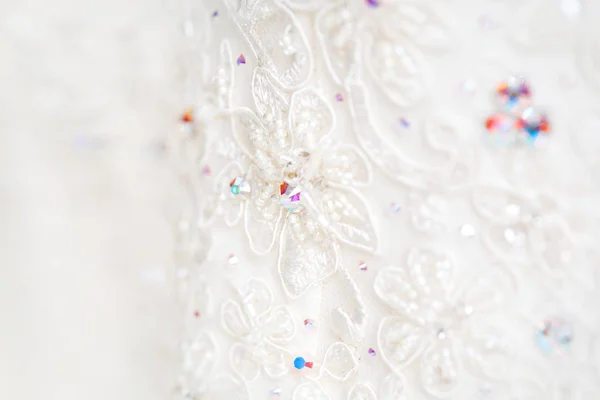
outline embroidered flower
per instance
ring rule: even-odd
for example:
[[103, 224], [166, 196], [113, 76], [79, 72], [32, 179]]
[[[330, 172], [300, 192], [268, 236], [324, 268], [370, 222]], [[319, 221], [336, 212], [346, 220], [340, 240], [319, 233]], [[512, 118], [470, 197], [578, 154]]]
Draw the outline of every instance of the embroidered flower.
[[235, 371], [246, 381], [252, 381], [256, 379], [262, 370], [270, 377], [281, 377], [289, 372], [293, 357], [277, 344], [287, 343], [295, 336], [296, 330], [293, 318], [287, 307], [283, 306], [272, 307], [273, 301], [273, 294], [268, 286], [264, 281], [257, 279], [250, 279], [246, 285], [237, 291], [237, 301], [229, 300], [222, 305], [221, 314], [221, 321], [223, 328], [231, 338], [237, 341], [230, 349], [230, 361]]
[[464, 366], [475, 374], [481, 374], [485, 376], [500, 375], [507, 359], [508, 348], [494, 330], [481, 323], [508, 294], [514, 282], [498, 268], [468, 283], [463, 290], [455, 290], [451, 286], [454, 267], [452, 258], [436, 251], [416, 249], [410, 252], [406, 268], [388, 267], [380, 271], [374, 283], [375, 292], [378, 298], [395, 312], [395, 316], [386, 317], [381, 321], [378, 332], [378, 343], [383, 359], [395, 373], [399, 374], [405, 369], [417, 364], [424, 387], [431, 395], [440, 396], [450, 394], [460, 381]]
[[594, 278], [591, 266], [582, 259], [582, 250], [586, 245], [585, 238], [572, 230], [564, 211], [553, 198], [546, 196], [524, 196], [515, 192], [495, 187], [477, 186], [472, 191], [471, 198], [475, 211], [484, 220], [483, 239], [484, 245], [494, 255], [510, 264], [537, 268], [551, 277], [560, 278], [571, 275], [571, 265], [579, 265], [578, 275], [588, 282]]
[[[289, 97], [271, 82], [265, 70], [256, 69], [253, 79], [253, 95], [259, 116], [245, 107], [233, 112], [233, 133], [249, 160], [249, 168], [244, 168], [245, 160], [231, 162], [217, 178], [219, 200], [211, 204], [221, 210], [228, 224], [233, 225], [243, 217], [245, 229], [252, 250], [259, 254], [267, 253], [279, 242], [279, 271], [287, 294], [291, 297], [298, 297], [312, 285], [332, 274], [338, 267], [339, 258], [338, 249], [340, 242], [371, 252], [376, 251], [378, 240], [366, 202], [354, 187], [367, 185], [372, 177], [369, 166], [359, 150], [351, 145], [335, 145], [329, 136], [335, 125], [335, 118], [330, 105], [316, 90], [309, 88], [296, 91]], [[245, 195], [235, 186], [243, 181], [247, 183]]]

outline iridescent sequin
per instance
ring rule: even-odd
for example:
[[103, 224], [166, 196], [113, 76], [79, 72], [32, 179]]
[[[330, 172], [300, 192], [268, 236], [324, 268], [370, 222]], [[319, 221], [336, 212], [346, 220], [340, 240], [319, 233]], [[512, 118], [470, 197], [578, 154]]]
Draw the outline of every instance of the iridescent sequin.
[[367, 271], [368, 269], [368, 264], [364, 261], [360, 261], [359, 264], [359, 269], [362, 271]]
[[230, 189], [232, 194], [237, 195], [242, 194], [246, 194], [250, 193], [251, 189], [251, 187], [248, 181], [242, 177], [235, 177], [230, 183]]
[[561, 317], [550, 317], [538, 323], [536, 334], [536, 341], [542, 352], [548, 355], [555, 354], [563, 354], [568, 348], [573, 339], [573, 329], [570, 323]]
[[504, 104], [508, 111], [517, 111], [528, 104], [531, 96], [531, 92], [529, 86], [522, 78], [513, 77], [509, 78], [506, 82], [501, 83], [497, 88], [497, 92], [503, 104]]
[[372, 348], [369, 348], [368, 353], [370, 356], [374, 356], [376, 355], [376, 351]]
[[280, 183], [280, 201], [283, 207], [284, 207], [290, 211], [296, 212], [302, 209], [301, 200], [301, 195], [302, 191], [300, 186], [295, 186], [285, 182]]
[[241, 55], [238, 57], [236, 62], [238, 66], [242, 64], [246, 64], [246, 60], [243, 54], [239, 54]]
[[337, 102], [343, 102], [344, 99], [342, 94], [340, 93], [336, 93], [335, 98]]
[[370, 7], [372, 8], [376, 8], [380, 6], [381, 1], [379, 0], [365, 0], [366, 4]]
[[550, 126], [546, 116], [542, 114], [532, 107], [527, 107], [523, 112], [520, 118], [517, 122], [517, 127], [523, 131], [528, 135], [530, 139], [535, 140], [541, 132], [542, 133], [546, 134], [550, 132]]

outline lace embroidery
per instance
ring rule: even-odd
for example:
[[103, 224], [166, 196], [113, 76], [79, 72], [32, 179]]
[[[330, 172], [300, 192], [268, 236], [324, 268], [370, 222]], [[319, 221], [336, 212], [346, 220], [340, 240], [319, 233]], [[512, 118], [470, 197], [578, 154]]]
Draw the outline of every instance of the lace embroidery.
[[[256, 68], [253, 81], [261, 90], [254, 90], [256, 110], [264, 110], [260, 117], [249, 109], [235, 109], [232, 115], [234, 137], [252, 162], [246, 173], [237, 160], [228, 164], [217, 178], [217, 209], [224, 215], [229, 226], [240, 220], [243, 211], [244, 224], [251, 249], [259, 254], [266, 254], [279, 241], [279, 271], [287, 294], [291, 297], [298, 297], [312, 285], [332, 274], [339, 266], [338, 241], [371, 252], [376, 250], [378, 242], [376, 231], [365, 200], [354, 188], [369, 184], [371, 177], [370, 167], [358, 149], [350, 145], [333, 144], [329, 136], [335, 125], [335, 117], [327, 101], [314, 89], [308, 88], [295, 91], [288, 100], [281, 90], [271, 83], [265, 70]], [[246, 198], [232, 194], [227, 182], [241, 174], [249, 183], [252, 192]], [[284, 187], [299, 194], [300, 204], [288, 204], [290, 195], [285, 192]]]
[[397, 373], [419, 360], [421, 377], [424, 387], [430, 394], [440, 397], [451, 393], [459, 383], [464, 365], [476, 374], [497, 375], [499, 365], [486, 358], [493, 354], [496, 361], [508, 355], [506, 345], [492, 332], [483, 332], [471, 321], [491, 312], [503, 298], [503, 294], [510, 292], [512, 281], [496, 270], [492, 279], [477, 279], [456, 297], [451, 286], [454, 261], [448, 256], [432, 250], [416, 249], [409, 254], [407, 268], [387, 267], [379, 272], [374, 283], [374, 289], [379, 300], [396, 312], [396, 316], [384, 317], [379, 326], [378, 342], [384, 361]]

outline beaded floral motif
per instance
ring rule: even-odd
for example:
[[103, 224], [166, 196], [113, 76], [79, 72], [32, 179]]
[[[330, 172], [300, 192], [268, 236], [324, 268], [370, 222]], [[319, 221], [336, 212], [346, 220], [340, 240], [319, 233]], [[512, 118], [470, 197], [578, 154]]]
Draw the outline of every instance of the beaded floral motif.
[[[334, 145], [329, 136], [335, 125], [335, 117], [328, 102], [313, 88], [296, 90], [290, 97], [280, 88], [272, 84], [266, 70], [256, 69], [253, 79], [254, 99], [259, 116], [249, 109], [241, 108], [233, 112], [233, 130], [236, 140], [250, 160], [250, 167], [245, 169], [240, 161], [232, 161], [217, 178], [220, 201], [227, 223], [233, 225], [242, 218], [252, 251], [264, 255], [279, 241], [279, 270], [287, 295], [297, 298], [312, 285], [332, 274], [338, 267], [339, 259], [338, 248], [340, 242], [371, 252], [377, 250], [378, 238], [366, 202], [354, 188], [367, 185], [371, 178], [370, 168], [360, 151], [352, 145]], [[251, 193], [246, 196], [231, 194], [231, 180], [241, 175], [249, 182]]]
[[452, 392], [460, 382], [463, 368], [484, 376], [497, 376], [503, 372], [499, 369], [509, 352], [507, 346], [493, 330], [478, 324], [496, 308], [510, 290], [514, 281], [501, 270], [490, 270], [489, 274], [475, 279], [462, 290], [452, 289], [453, 261], [449, 256], [433, 250], [415, 249], [409, 255], [406, 268], [388, 267], [380, 271], [374, 283], [375, 292], [380, 301], [392, 309], [397, 315], [385, 317], [379, 325], [378, 342], [382, 357], [394, 372], [400, 374], [402, 370], [418, 362], [423, 387], [430, 394], [441, 397]]
[[221, 321], [224, 329], [230, 337], [239, 341], [230, 348], [230, 361], [234, 370], [246, 381], [252, 381], [257, 379], [262, 369], [269, 377], [281, 377], [289, 372], [290, 361], [291, 355], [279, 346], [292, 340], [296, 331], [293, 317], [288, 309], [284, 306], [272, 307], [273, 299], [273, 294], [265, 282], [258, 279], [251, 279], [245, 286], [237, 291], [238, 301], [230, 300], [222, 305], [221, 314]]

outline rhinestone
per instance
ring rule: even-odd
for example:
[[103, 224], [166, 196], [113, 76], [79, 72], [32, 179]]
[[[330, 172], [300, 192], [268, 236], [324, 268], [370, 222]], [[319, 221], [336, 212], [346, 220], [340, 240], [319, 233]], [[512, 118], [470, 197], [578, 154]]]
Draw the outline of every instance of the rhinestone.
[[486, 121], [486, 127], [489, 132], [493, 134], [504, 134], [509, 133], [515, 129], [515, 119], [506, 114], [500, 113], [502, 114], [496, 114], [490, 117]]
[[193, 110], [190, 108], [189, 108], [185, 110], [181, 117], [181, 121], [185, 123], [192, 123], [194, 122], [193, 115]]
[[544, 133], [548, 133], [550, 131], [550, 127], [547, 118], [542, 114], [532, 107], [529, 107], [524, 110], [518, 123], [518, 127], [526, 132], [532, 140], [538, 136], [540, 132]]
[[536, 341], [540, 349], [546, 354], [562, 354], [565, 349], [566, 351], [573, 338], [573, 328], [565, 319], [558, 317], [550, 317], [538, 323], [538, 328], [536, 334]]
[[376, 355], [376, 351], [372, 348], [369, 348], [368, 353], [370, 356], [374, 356]]
[[401, 212], [402, 208], [399, 203], [393, 202], [392, 202], [389, 209], [391, 215], [395, 215]]
[[249, 182], [242, 177], [236, 177], [231, 181], [229, 186], [230, 186], [231, 193], [235, 195], [242, 194], [246, 194], [250, 193], [251, 189]]
[[528, 103], [531, 95], [531, 92], [526, 82], [522, 79], [513, 76], [508, 79], [507, 82], [503, 82], [498, 86], [497, 91], [503, 104], [504, 104], [509, 111], [513, 111], [521, 109], [524, 104]]
[[302, 190], [300, 186], [291, 185], [286, 182], [282, 182], [280, 185], [280, 199], [281, 205], [287, 209], [292, 212], [297, 212], [302, 209], [301, 200], [301, 194]]
[[237, 266], [239, 262], [239, 258], [233, 254], [230, 254], [228, 258], [228, 264], [231, 266]]

